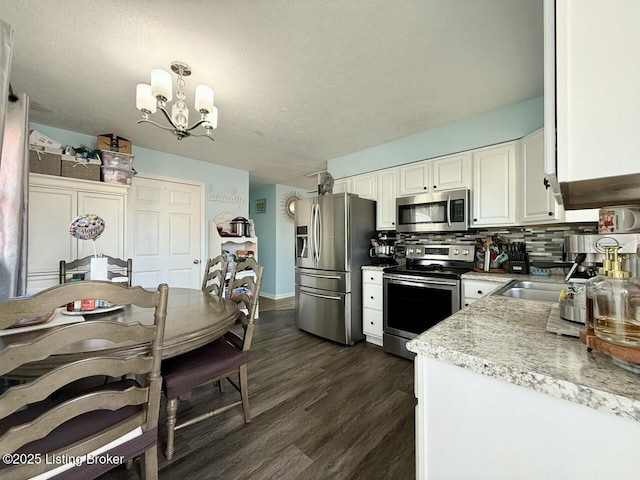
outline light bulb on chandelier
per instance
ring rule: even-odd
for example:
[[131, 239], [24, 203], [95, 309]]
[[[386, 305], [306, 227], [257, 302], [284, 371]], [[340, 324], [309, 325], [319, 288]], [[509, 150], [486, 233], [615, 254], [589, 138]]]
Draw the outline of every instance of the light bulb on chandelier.
[[[162, 129], [170, 131], [180, 140], [187, 136], [208, 137], [213, 141], [212, 132], [217, 127], [218, 119], [218, 112], [214, 104], [214, 93], [210, 86], [202, 85], [197, 85], [195, 93], [195, 108], [200, 114], [200, 120], [190, 127], [188, 126], [189, 110], [185, 102], [186, 95], [184, 90], [185, 84], [184, 77], [191, 76], [191, 68], [183, 62], [174, 61], [171, 65], [171, 70], [178, 75], [177, 81], [176, 100], [171, 109], [171, 115], [166, 109], [166, 104], [172, 100], [172, 93], [171, 74], [161, 69], [151, 69], [151, 84], [138, 84], [136, 92], [136, 106], [142, 113], [142, 117], [137, 123], [150, 123]], [[159, 109], [171, 125], [163, 126], [149, 119], [150, 115], [154, 114]], [[191, 132], [200, 125], [205, 129], [205, 134], [198, 134]]]

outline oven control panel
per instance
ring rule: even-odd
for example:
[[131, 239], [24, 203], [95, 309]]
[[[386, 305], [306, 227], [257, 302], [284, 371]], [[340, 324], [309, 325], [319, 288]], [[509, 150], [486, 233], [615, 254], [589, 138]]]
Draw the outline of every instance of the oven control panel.
[[473, 262], [475, 253], [475, 245], [463, 244], [457, 244], [453, 245], [405, 245], [406, 258], [419, 259], [450, 260]]

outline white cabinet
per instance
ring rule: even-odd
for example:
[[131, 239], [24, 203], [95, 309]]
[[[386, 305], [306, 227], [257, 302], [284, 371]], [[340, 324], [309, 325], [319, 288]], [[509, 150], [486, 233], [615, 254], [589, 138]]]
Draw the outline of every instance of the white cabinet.
[[467, 307], [476, 301], [492, 292], [504, 284], [501, 283], [491, 281], [463, 279], [462, 282], [463, 307]]
[[389, 169], [378, 172], [378, 180], [377, 199], [377, 213], [376, 224], [378, 230], [395, 230], [396, 226], [396, 208], [397, 186], [397, 169]]
[[519, 195], [518, 199], [519, 211], [519, 224], [539, 224], [559, 222], [574, 223], [598, 222], [598, 209], [576, 210], [565, 211], [555, 200], [552, 190], [546, 187], [544, 181], [545, 176], [544, 167], [544, 129], [540, 129], [520, 140], [519, 144], [518, 179]]
[[463, 188], [471, 187], [470, 153], [459, 154], [422, 161], [398, 167], [400, 184], [399, 189], [399, 195], [401, 196]]
[[637, 187], [640, 182], [640, 170], [636, 154], [640, 149], [640, 138], [637, 134], [640, 64], [635, 60], [640, 49], [640, 31], [637, 27], [637, 20], [640, 16], [640, 3], [636, 0], [618, 0], [604, 3], [597, 0], [544, 0], [545, 45], [544, 50], [545, 124], [548, 131], [545, 156], [546, 169], [556, 193], [561, 197], [565, 208], [580, 209], [640, 201]]
[[93, 242], [76, 239], [69, 234], [69, 224], [76, 216], [91, 213], [98, 215], [105, 221], [105, 231], [95, 242], [97, 253], [126, 259], [125, 250], [125, 209], [128, 187], [120, 185], [35, 174], [29, 174], [29, 239], [28, 262], [28, 294], [58, 284], [59, 260], [69, 261], [94, 254]]
[[544, 157], [544, 129], [540, 129], [522, 139], [519, 143], [520, 160], [518, 164], [520, 169], [519, 180], [519, 189], [520, 223], [525, 224], [554, 222], [561, 219], [561, 209], [556, 202], [551, 190], [545, 186]]
[[514, 142], [473, 151], [472, 155], [473, 161], [473, 186], [472, 193], [473, 215], [472, 226], [476, 227], [485, 226], [516, 225], [516, 148]]
[[421, 193], [426, 193], [430, 191], [429, 170], [429, 163], [426, 161], [419, 162], [400, 166], [398, 170], [400, 183], [399, 186], [399, 196], [420, 194]]
[[439, 191], [464, 188], [469, 188], [471, 185], [471, 172], [470, 170], [471, 160], [469, 152], [461, 154], [431, 160], [432, 184], [433, 191]]
[[618, 0], [604, 3], [599, 0], [556, 0], [556, 109], [557, 121], [557, 149], [558, 175], [560, 182], [565, 182], [639, 173], [638, 153], [640, 149], [640, 136], [637, 131], [640, 97], [638, 82], [640, 75], [640, 64], [637, 60], [640, 49], [640, 31], [638, 27], [640, 4], [637, 0]]
[[352, 191], [351, 184], [351, 177], [349, 177], [340, 179], [334, 181], [333, 193], [337, 194], [338, 193], [349, 193]]
[[377, 345], [382, 346], [383, 328], [383, 288], [382, 271], [379, 269], [369, 269], [365, 266], [362, 271], [363, 291], [362, 289], [363, 312], [363, 332], [366, 338], [366, 341]]
[[377, 175], [375, 172], [362, 175], [351, 177], [351, 189], [348, 191], [358, 195], [362, 198], [373, 200], [377, 200]]

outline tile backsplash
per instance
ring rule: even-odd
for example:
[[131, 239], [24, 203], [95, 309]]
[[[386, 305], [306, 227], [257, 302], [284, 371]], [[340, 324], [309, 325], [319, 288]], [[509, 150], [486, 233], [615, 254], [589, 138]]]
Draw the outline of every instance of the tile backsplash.
[[474, 244], [476, 238], [485, 238], [497, 234], [502, 236], [513, 242], [525, 242], [530, 261], [564, 261], [563, 255], [564, 235], [578, 234], [597, 233], [597, 223], [587, 223], [582, 224], [510, 227], [470, 230], [466, 232], [452, 233], [418, 234], [398, 234], [398, 243], [411, 244], [430, 244], [465, 243]]

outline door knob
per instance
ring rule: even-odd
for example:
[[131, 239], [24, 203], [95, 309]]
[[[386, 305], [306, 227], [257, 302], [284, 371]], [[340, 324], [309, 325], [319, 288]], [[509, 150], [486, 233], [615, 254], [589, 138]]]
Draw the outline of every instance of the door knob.
[[195, 264], [199, 264], [200, 262], [200, 260], [198, 259], [196, 259], [192, 262]]

